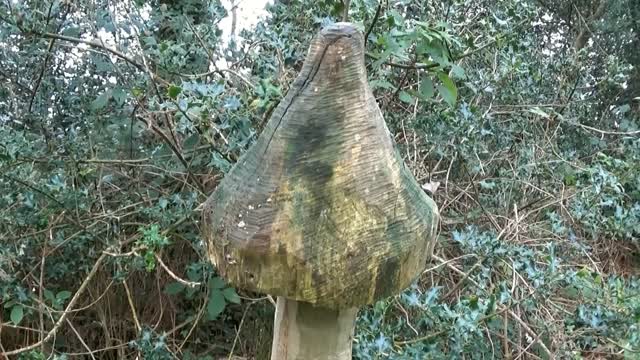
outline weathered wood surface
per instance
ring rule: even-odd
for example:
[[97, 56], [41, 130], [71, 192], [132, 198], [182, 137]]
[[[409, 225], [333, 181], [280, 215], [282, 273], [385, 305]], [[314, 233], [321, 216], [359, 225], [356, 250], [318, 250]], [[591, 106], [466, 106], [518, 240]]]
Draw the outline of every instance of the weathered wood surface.
[[274, 340], [272, 345], [271, 360], [352, 360], [352, 344], [357, 312], [356, 308], [333, 310], [319, 307], [315, 307], [310, 304], [286, 299], [282, 297], [278, 297], [277, 301], [274, 328]]
[[438, 219], [437, 207], [419, 186], [395, 149], [380, 110], [367, 83], [362, 34], [349, 24], [339, 23], [323, 30], [312, 43], [301, 73], [273, 114], [261, 136], [225, 177], [205, 205], [203, 216], [204, 235], [209, 248], [209, 256], [223, 276], [238, 287], [288, 298], [334, 309], [356, 307], [396, 293], [408, 286], [424, 268], [433, 249]]

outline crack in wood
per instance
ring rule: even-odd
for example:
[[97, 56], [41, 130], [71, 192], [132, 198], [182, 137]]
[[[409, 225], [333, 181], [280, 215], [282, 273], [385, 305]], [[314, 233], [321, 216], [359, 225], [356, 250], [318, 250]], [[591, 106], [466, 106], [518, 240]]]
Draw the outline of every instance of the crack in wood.
[[305, 79], [299, 89], [293, 94], [291, 99], [285, 108], [268, 140], [262, 155], [261, 156], [263, 159], [270, 145], [275, 134], [279, 128], [282, 121], [286, 115], [291, 106], [295, 103], [296, 99], [305, 91], [308, 86], [315, 78], [321, 66], [326, 54], [328, 49], [333, 45], [340, 39], [349, 35], [339, 35], [334, 39], [330, 42], [324, 46], [322, 53], [319, 60], [315, 62], [309, 74]]

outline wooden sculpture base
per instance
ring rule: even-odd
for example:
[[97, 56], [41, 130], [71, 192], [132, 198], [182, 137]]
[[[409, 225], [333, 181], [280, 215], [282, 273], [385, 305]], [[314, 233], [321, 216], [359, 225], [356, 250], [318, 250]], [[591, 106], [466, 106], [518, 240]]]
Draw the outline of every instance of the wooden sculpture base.
[[354, 308], [341, 310], [334, 310], [312, 306], [311, 304], [291, 300], [278, 296], [275, 316], [274, 331], [271, 360], [352, 360], [352, 345], [356, 316], [358, 309]]

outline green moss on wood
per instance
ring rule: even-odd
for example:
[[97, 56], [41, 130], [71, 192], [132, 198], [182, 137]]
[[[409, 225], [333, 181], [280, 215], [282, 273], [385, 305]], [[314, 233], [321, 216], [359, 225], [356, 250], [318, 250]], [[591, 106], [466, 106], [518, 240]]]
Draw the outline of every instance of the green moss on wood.
[[406, 168], [394, 147], [379, 109], [367, 84], [364, 66], [362, 36], [351, 27], [327, 30], [314, 41], [302, 71], [272, 117], [257, 142], [227, 175], [207, 202], [204, 210], [205, 234], [211, 259], [226, 278], [239, 287], [332, 308], [359, 306], [396, 293], [409, 285], [424, 268], [433, 248], [438, 215], [436, 206], [424, 193]]

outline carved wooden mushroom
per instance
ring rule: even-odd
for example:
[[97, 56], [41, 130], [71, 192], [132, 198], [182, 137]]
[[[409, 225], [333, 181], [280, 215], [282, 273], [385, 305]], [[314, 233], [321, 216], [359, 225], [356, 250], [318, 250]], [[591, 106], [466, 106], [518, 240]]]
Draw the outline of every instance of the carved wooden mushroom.
[[362, 34], [350, 23], [337, 23], [322, 30], [312, 43], [302, 70], [286, 96], [274, 112], [260, 137], [225, 177], [206, 203], [203, 216], [204, 236], [209, 249], [209, 257], [222, 275], [237, 287], [278, 296], [277, 302], [272, 360], [351, 359], [352, 336], [358, 307], [398, 293], [408, 286], [424, 269], [435, 243], [438, 214], [436, 205], [421, 189], [395, 149], [380, 110], [367, 83]]

